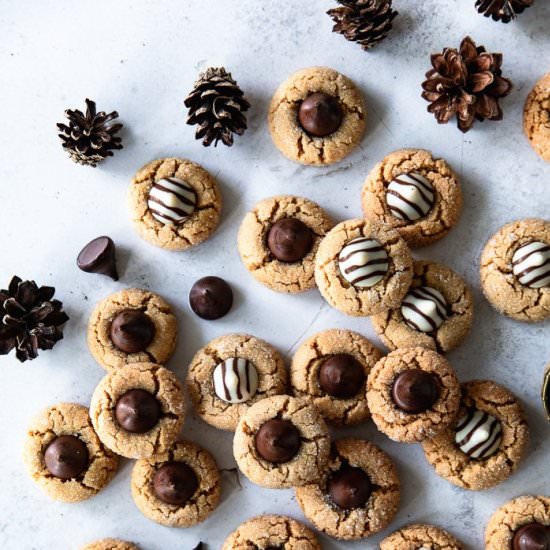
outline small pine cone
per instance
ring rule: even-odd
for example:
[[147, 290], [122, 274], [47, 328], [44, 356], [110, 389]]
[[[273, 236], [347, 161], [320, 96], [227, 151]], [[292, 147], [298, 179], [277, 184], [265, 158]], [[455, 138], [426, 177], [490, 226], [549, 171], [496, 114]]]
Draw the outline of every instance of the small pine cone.
[[102, 111], [97, 114], [95, 102], [86, 98], [86, 114], [79, 110], [66, 110], [65, 115], [69, 121], [69, 126], [62, 123], [57, 124], [62, 145], [74, 162], [84, 165], [95, 166], [109, 156], [113, 156], [112, 150], [122, 150], [121, 138], [116, 135], [124, 125], [112, 121], [118, 117], [118, 113], [114, 111], [108, 114]]
[[198, 126], [195, 135], [196, 139], [202, 139], [203, 146], [210, 146], [213, 141], [215, 147], [220, 140], [227, 146], [233, 146], [233, 134], [242, 135], [247, 128], [246, 116], [244, 114], [250, 106], [238, 84], [224, 68], [208, 68], [205, 72], [200, 74], [191, 93], [187, 97], [184, 102], [185, 106], [189, 109], [187, 124]]
[[532, 5], [534, 0], [477, 0], [475, 5], [479, 13], [483, 14], [486, 17], [490, 17], [495, 21], [500, 21], [504, 23], [508, 23], [512, 20], [516, 18], [517, 14], [521, 13]]
[[327, 13], [335, 21], [332, 31], [341, 34], [348, 40], [359, 43], [363, 49], [367, 50], [376, 45], [386, 37], [392, 28], [392, 21], [399, 13], [392, 9], [392, 0], [336, 0], [342, 7], [330, 9]]
[[445, 124], [456, 114], [458, 128], [463, 132], [467, 132], [472, 126], [475, 120], [501, 120], [503, 116], [498, 100], [511, 92], [512, 84], [510, 80], [501, 76], [502, 55], [498, 53], [488, 53], [482, 45], [478, 47], [469, 36], [461, 41], [460, 49], [446, 48], [440, 53], [431, 55], [432, 69], [426, 73], [426, 79], [422, 84], [423, 91], [422, 97], [429, 102], [428, 111], [433, 113], [439, 124]]

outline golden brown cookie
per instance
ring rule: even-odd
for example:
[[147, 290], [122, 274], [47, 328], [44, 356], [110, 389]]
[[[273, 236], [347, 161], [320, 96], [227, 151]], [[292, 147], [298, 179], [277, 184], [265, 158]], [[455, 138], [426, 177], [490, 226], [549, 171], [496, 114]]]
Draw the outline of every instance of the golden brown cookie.
[[263, 200], [256, 205], [253, 210], [246, 215], [240, 227], [238, 237], [238, 247], [241, 258], [249, 272], [260, 282], [270, 288], [279, 292], [296, 293], [315, 287], [314, 272], [315, 256], [320, 242], [333, 225], [332, 221], [320, 206], [307, 199], [289, 195], [282, 195]]
[[330, 437], [325, 423], [317, 408], [305, 400], [283, 395], [278, 395], [261, 400], [249, 407], [240, 420], [236, 430], [233, 445], [234, 457], [241, 471], [253, 482], [260, 486], [272, 488], [282, 488], [295, 487], [316, 481], [322, 474], [328, 463], [330, 447]]
[[455, 421], [460, 402], [460, 386], [454, 370], [445, 358], [432, 350], [418, 347], [395, 350], [380, 360], [374, 367], [369, 376], [367, 386], [367, 399], [372, 418], [379, 430], [395, 441], [411, 443], [422, 441], [437, 434]]
[[94, 426], [102, 442], [109, 448], [121, 456], [137, 459], [148, 458], [167, 451], [175, 441], [183, 425], [185, 410], [183, 390], [181, 384], [173, 373], [165, 368], [153, 363], [137, 363], [127, 365], [108, 374], [100, 381], [93, 394], [90, 407], [90, 415]]
[[483, 292], [493, 307], [505, 315], [521, 321], [536, 322], [550, 317], [550, 222], [542, 219], [528, 218], [509, 223], [500, 229], [487, 243], [481, 257], [480, 273]]
[[[550, 497], [544, 496], [521, 496], [507, 502], [494, 513], [487, 526], [485, 534], [485, 550], [503, 550], [515, 548], [514, 541], [518, 546], [519, 550], [526, 550], [544, 548], [539, 539], [546, 537], [546, 549], [550, 543]], [[538, 540], [538, 545], [528, 545], [529, 542], [534, 540]]]
[[205, 422], [219, 429], [234, 431], [241, 416], [252, 404], [266, 397], [285, 393], [287, 385], [287, 373], [285, 364], [278, 351], [265, 341], [246, 334], [229, 334], [214, 339], [196, 353], [189, 367], [187, 377], [187, 388], [196, 412]]
[[268, 124], [274, 144], [287, 158], [303, 164], [314, 165], [326, 165], [334, 163], [349, 155], [361, 141], [365, 129], [366, 109], [363, 99], [358, 89], [350, 79], [334, 70], [326, 67], [310, 67], [296, 72], [280, 85], [272, 98], [268, 115]]
[[82, 548], [82, 550], [140, 550], [135, 544], [117, 539], [107, 538], [109, 539], [103, 539], [89, 544]]
[[461, 405], [457, 421], [432, 438], [422, 442], [427, 461], [434, 467], [437, 474], [460, 487], [472, 490], [481, 490], [495, 486], [507, 479], [517, 468], [526, 455], [529, 441], [529, 430], [522, 407], [513, 394], [501, 385], [491, 381], [473, 380], [462, 385], [462, 394]]
[[155, 293], [142, 289], [125, 289], [109, 296], [97, 304], [89, 320], [87, 335], [89, 349], [96, 360], [107, 370], [117, 369], [130, 363], [153, 362], [164, 364], [173, 353], [177, 338], [177, 321], [169, 304]]
[[397, 231], [391, 228], [361, 219], [352, 219], [340, 223], [332, 229], [321, 243], [316, 257], [315, 270], [315, 279], [320, 292], [330, 305], [351, 316], [367, 316], [398, 307], [410, 287], [413, 275], [412, 258], [408, 247]]
[[414, 273], [412, 284], [401, 305], [393, 309], [372, 316], [371, 321], [376, 331], [386, 346], [392, 349], [420, 346], [442, 352], [447, 352], [458, 346], [469, 333], [473, 320], [473, 296], [465, 281], [447, 266], [429, 261], [415, 261], [413, 265]]
[[215, 179], [201, 166], [188, 160], [177, 158], [162, 158], [149, 163], [139, 170], [132, 181], [129, 191], [129, 205], [134, 226], [141, 237], [152, 244], [168, 250], [185, 250], [206, 240], [218, 226], [222, 204], [222, 198]]
[[464, 546], [454, 537], [446, 531], [433, 525], [423, 524], [414, 524], [403, 528], [393, 533], [380, 542], [380, 550], [464, 550]]
[[365, 421], [370, 416], [366, 398], [367, 378], [373, 366], [382, 357], [382, 353], [366, 338], [352, 330], [332, 329], [313, 335], [298, 348], [293, 358], [290, 373], [292, 391], [295, 396], [311, 399], [328, 423], [339, 425], [352, 425]]
[[215, 460], [208, 451], [189, 441], [179, 441], [167, 450], [149, 459], [138, 460], [133, 467], [131, 485], [134, 502], [141, 512], [150, 519], [162, 525], [173, 527], [190, 527], [205, 520], [218, 505], [221, 491], [220, 476]]
[[321, 550], [321, 547], [312, 531], [302, 524], [290, 517], [278, 515], [263, 515], [251, 519], [241, 524], [235, 531], [231, 533], [225, 541], [222, 550], [266, 550], [270, 549], [291, 550]]
[[400, 492], [396, 468], [388, 455], [370, 442], [352, 438], [335, 440], [328, 471], [319, 482], [296, 488], [296, 498], [306, 517], [320, 530], [332, 537], [348, 540], [365, 538], [387, 527], [395, 515], [399, 506]]
[[529, 94], [524, 107], [524, 131], [533, 148], [545, 161], [550, 162], [550, 72], [541, 77]]
[[113, 478], [118, 466], [118, 458], [102, 444], [92, 426], [87, 408], [75, 403], [59, 403], [41, 412], [34, 420], [28, 429], [24, 451], [24, 460], [34, 481], [53, 499], [66, 502], [76, 502], [88, 499], [98, 493]]
[[393, 227], [398, 231], [410, 247], [420, 247], [428, 245], [444, 237], [457, 222], [462, 208], [462, 192], [456, 175], [443, 159], [434, 158], [430, 152], [422, 149], [403, 149], [391, 153], [375, 166], [365, 181], [362, 194], [362, 203], [364, 212], [367, 219]]

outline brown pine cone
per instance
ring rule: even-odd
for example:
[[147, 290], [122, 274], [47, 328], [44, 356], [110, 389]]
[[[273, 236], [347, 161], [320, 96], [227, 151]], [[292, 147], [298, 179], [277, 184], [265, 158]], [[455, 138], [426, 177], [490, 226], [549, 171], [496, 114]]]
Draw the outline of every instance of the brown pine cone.
[[479, 13], [483, 14], [486, 17], [490, 17], [495, 21], [500, 21], [504, 23], [507, 23], [516, 18], [516, 15], [521, 13], [526, 9], [532, 5], [534, 0], [476, 0], [475, 6]]

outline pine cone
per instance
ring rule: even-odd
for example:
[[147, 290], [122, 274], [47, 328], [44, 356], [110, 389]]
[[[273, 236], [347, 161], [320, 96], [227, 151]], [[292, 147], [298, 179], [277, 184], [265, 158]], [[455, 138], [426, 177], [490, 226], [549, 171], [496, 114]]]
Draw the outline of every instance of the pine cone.
[[122, 150], [121, 138], [115, 135], [124, 126], [119, 123], [113, 123], [114, 119], [118, 118], [118, 113], [114, 111], [108, 114], [102, 111], [96, 114], [96, 103], [86, 98], [85, 102], [87, 107], [85, 116], [80, 110], [66, 110], [65, 115], [69, 121], [69, 126], [59, 122], [57, 126], [60, 132], [59, 136], [62, 141], [62, 145], [74, 162], [84, 165], [89, 165], [94, 167], [108, 156], [113, 156], [112, 150]]
[[198, 125], [195, 135], [196, 139], [202, 139], [203, 146], [210, 146], [213, 141], [216, 147], [219, 140], [229, 147], [233, 144], [233, 134], [242, 135], [247, 128], [246, 118], [243, 113], [249, 109], [250, 103], [243, 97], [243, 93], [230, 73], [226, 72], [225, 68], [208, 68], [205, 72], [200, 74], [192, 92], [188, 95], [184, 102], [185, 106], [189, 109], [187, 124], [192, 125]]
[[516, 15], [521, 13], [526, 9], [532, 5], [534, 0], [477, 0], [475, 5], [479, 13], [481, 13], [486, 17], [491, 17], [495, 21], [500, 21], [504, 23], [508, 23], [512, 20], [516, 18]]
[[10, 353], [15, 347], [17, 359], [22, 362], [34, 359], [38, 356], [38, 349], [47, 350], [52, 348], [57, 342], [63, 338], [62, 325], [70, 318], [62, 311], [63, 305], [59, 300], [52, 300], [55, 291], [53, 287], [38, 287], [34, 281], [23, 281], [18, 277], [14, 275], [7, 290], [0, 290], [0, 356]]
[[502, 53], [487, 53], [484, 47], [478, 47], [469, 36], [462, 40], [459, 51], [453, 48], [445, 48], [442, 53], [431, 55], [432, 69], [426, 73], [426, 79], [422, 84], [423, 92], [421, 96], [429, 102], [428, 111], [433, 113], [439, 124], [447, 123], [456, 114], [458, 128], [463, 132], [467, 132], [472, 126], [475, 120], [502, 120], [503, 114], [498, 99], [509, 94], [512, 88], [511, 80], [501, 77]]
[[332, 30], [343, 35], [347, 40], [358, 42], [365, 51], [374, 46], [384, 39], [392, 28], [392, 21], [399, 13], [392, 9], [392, 0], [337, 0], [343, 7], [331, 9], [327, 12], [335, 23]]

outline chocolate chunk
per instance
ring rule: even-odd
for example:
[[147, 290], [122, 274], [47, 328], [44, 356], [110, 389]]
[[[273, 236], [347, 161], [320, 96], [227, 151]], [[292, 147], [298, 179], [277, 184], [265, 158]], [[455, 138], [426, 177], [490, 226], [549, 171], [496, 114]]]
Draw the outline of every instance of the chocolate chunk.
[[89, 456], [87, 446], [82, 440], [75, 436], [71, 435], [62, 435], [55, 438], [47, 447], [44, 453], [44, 460], [46, 467], [51, 474], [57, 478], [66, 480], [76, 478], [87, 469], [89, 461]]
[[330, 477], [327, 484], [327, 490], [330, 497], [335, 504], [341, 508], [349, 510], [351, 509], [363, 507], [369, 498], [373, 490], [373, 486], [367, 474], [360, 468], [345, 466]]
[[150, 393], [142, 389], [133, 389], [128, 391], [118, 399], [115, 408], [115, 414], [118, 424], [127, 431], [133, 433], [144, 433], [152, 429], [158, 423], [161, 413], [160, 402]]
[[517, 530], [513, 538], [512, 544], [513, 550], [550, 550], [550, 527], [537, 523], [530, 523]]
[[343, 118], [343, 113], [342, 108], [338, 99], [327, 94], [318, 92], [310, 95], [301, 103], [298, 113], [298, 119], [301, 126], [307, 133], [316, 137], [325, 137], [335, 132], [341, 125]]
[[267, 241], [268, 247], [275, 258], [283, 262], [290, 263], [297, 262], [303, 259], [311, 250], [313, 246], [313, 233], [307, 225], [295, 218], [284, 218], [274, 223], [270, 229], [268, 234]]
[[221, 278], [214, 276], [207, 276], [196, 281], [192, 287], [189, 296], [189, 302], [191, 307], [195, 314], [204, 319], [209, 320], [213, 320], [218, 319], [226, 315], [231, 309], [233, 302], [233, 293], [231, 288], [227, 282]]
[[116, 269], [115, 246], [111, 238], [105, 236], [101, 236], [91, 241], [82, 249], [77, 258], [77, 265], [83, 272], [103, 274], [108, 276], [117, 281], [119, 277]]
[[180, 506], [186, 504], [198, 488], [199, 484], [196, 474], [188, 465], [182, 462], [168, 462], [160, 467], [155, 474], [153, 480], [153, 488], [156, 495], [160, 500], [166, 503]]
[[301, 444], [300, 433], [291, 421], [274, 418], [264, 423], [257, 432], [255, 436], [255, 443], [256, 449], [259, 455], [266, 460], [273, 463], [283, 463], [291, 460], [298, 452]]
[[431, 373], [418, 369], [409, 369], [400, 373], [395, 380], [392, 389], [392, 397], [397, 407], [403, 411], [416, 414], [421, 413], [431, 408], [440, 396], [440, 387], [437, 378]]
[[118, 313], [112, 322], [110, 332], [110, 336], [113, 343], [120, 350], [127, 353], [135, 353], [144, 351], [153, 340], [155, 333], [155, 327], [151, 319], [143, 311], [132, 309], [127, 309]]
[[363, 386], [365, 379], [365, 374], [362, 365], [352, 356], [348, 354], [337, 354], [330, 357], [323, 362], [319, 370], [319, 384], [322, 390], [331, 396], [343, 399], [350, 398], [357, 394]]

